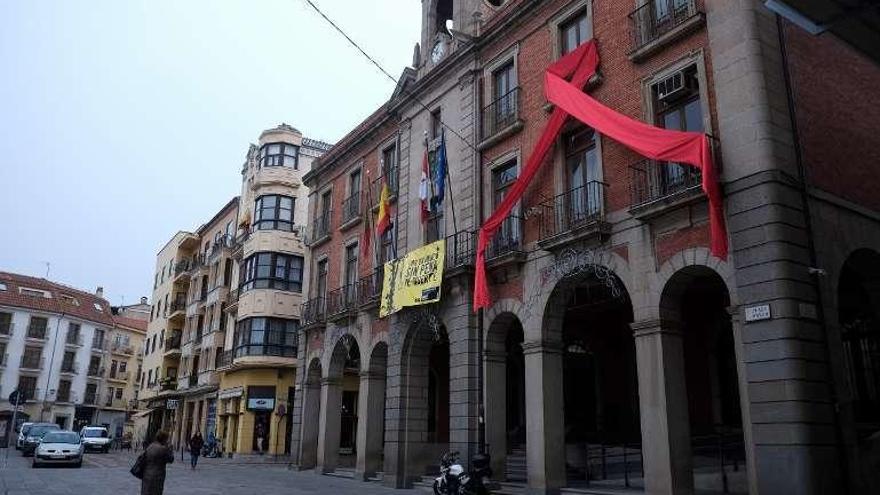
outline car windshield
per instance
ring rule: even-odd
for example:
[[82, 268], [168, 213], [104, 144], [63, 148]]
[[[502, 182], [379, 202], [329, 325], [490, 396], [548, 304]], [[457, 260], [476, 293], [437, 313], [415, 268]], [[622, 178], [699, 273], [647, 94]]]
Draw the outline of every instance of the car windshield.
[[87, 429], [83, 431], [83, 436], [87, 438], [105, 438], [108, 436], [108, 432], [103, 429]]
[[72, 432], [48, 432], [43, 436], [42, 441], [46, 443], [53, 443], [76, 444], [80, 444], [80, 438], [76, 433]]
[[27, 434], [28, 436], [37, 437], [41, 437], [47, 432], [61, 429], [56, 425], [40, 425], [36, 426], [32, 426], [29, 430]]

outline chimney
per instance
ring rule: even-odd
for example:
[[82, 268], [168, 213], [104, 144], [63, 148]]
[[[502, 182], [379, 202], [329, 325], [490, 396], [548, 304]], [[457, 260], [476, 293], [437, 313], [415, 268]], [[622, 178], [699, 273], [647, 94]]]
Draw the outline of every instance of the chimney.
[[103, 298], [103, 287], [99, 286], [96, 289], [95, 294], [97, 297], [102, 298]]
[[140, 304], [143, 305], [147, 305], [148, 303], [148, 298], [145, 296], [144, 296], [140, 298]]

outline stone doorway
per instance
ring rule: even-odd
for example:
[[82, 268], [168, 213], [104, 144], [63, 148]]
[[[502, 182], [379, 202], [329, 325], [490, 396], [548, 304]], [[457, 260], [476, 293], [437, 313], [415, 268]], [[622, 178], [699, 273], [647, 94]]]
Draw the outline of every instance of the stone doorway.
[[523, 351], [524, 333], [519, 319], [513, 313], [502, 313], [493, 320], [488, 329], [485, 356], [485, 382], [486, 436], [494, 478], [514, 482], [523, 482], [527, 481], [526, 455], [525, 364]]

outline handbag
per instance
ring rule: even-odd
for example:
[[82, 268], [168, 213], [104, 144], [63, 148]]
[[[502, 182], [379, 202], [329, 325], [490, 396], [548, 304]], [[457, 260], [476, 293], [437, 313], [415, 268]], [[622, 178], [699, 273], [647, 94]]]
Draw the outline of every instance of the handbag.
[[139, 479], [143, 479], [145, 467], [144, 453], [141, 453], [137, 458], [134, 463], [130, 470], [131, 474], [135, 477]]

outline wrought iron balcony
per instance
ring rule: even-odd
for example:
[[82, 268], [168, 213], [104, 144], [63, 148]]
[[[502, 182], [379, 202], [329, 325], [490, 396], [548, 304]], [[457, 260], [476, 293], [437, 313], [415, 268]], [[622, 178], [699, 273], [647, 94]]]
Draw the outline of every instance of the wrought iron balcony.
[[65, 339], [65, 345], [72, 346], [82, 346], [83, 342], [82, 335], [78, 333], [68, 333]]
[[303, 326], [307, 326], [325, 323], [326, 313], [326, 305], [324, 297], [319, 297], [307, 301], [302, 304], [301, 313], [302, 322]]
[[327, 318], [337, 318], [342, 317], [356, 310], [357, 306], [357, 283], [352, 283], [337, 288], [328, 292], [327, 299]]
[[182, 260], [175, 263], [174, 269], [175, 277], [185, 274], [191, 269], [192, 265], [191, 260]]
[[358, 304], [361, 306], [368, 306], [377, 304], [381, 296], [384, 280], [384, 267], [380, 266], [371, 274], [361, 278], [358, 283], [358, 287], [357, 291], [358, 297]]
[[164, 352], [166, 353], [175, 351], [179, 351], [181, 346], [181, 334], [177, 334], [165, 339], [164, 348]]
[[24, 354], [26, 355], [22, 355], [20, 363], [20, 368], [25, 369], [36, 370], [40, 370], [44, 368], [45, 362], [45, 358], [38, 356], [30, 355]]
[[65, 391], [58, 391], [56, 394], [56, 402], [63, 403], [72, 403], [76, 401], [75, 396], [70, 390]]
[[473, 267], [475, 260], [477, 233], [473, 231], [460, 231], [446, 237], [445, 258], [445, 268], [447, 275], [454, 275], [458, 273], [462, 270], [466, 270]]
[[229, 366], [232, 364], [233, 356], [233, 350], [224, 350], [218, 355], [215, 367], [218, 368]]
[[110, 373], [108, 378], [112, 380], [123, 381], [128, 381], [130, 377], [130, 372], [126, 371], [118, 371]]
[[315, 217], [313, 220], [307, 240], [308, 245], [315, 245], [329, 238], [330, 237], [332, 221], [332, 210], [328, 210]]
[[398, 167], [393, 167], [388, 170], [388, 175], [384, 174], [373, 180], [371, 184], [370, 198], [368, 199], [373, 203], [369, 206], [374, 209], [378, 207], [380, 201], [383, 184], [387, 176], [390, 197], [393, 198], [397, 196], [398, 192]]
[[515, 215], [509, 215], [504, 221], [487, 248], [486, 255], [487, 260], [495, 259], [515, 254], [522, 255], [526, 255], [523, 246], [523, 221], [522, 217]]
[[491, 137], [516, 123], [519, 119], [520, 97], [520, 91], [518, 87], [505, 94], [500, 96], [483, 108], [482, 113], [482, 137], [484, 140]]
[[115, 353], [129, 355], [134, 353], [134, 348], [130, 343], [124, 342], [117, 342], [115, 340], [111, 346], [111, 350]]
[[176, 300], [171, 302], [169, 306], [169, 310], [170, 312], [169, 316], [171, 316], [178, 312], [183, 312], [185, 313], [187, 305], [185, 299]]
[[100, 377], [104, 375], [104, 373], [105, 369], [102, 367], [89, 365], [87, 375], [90, 377]]
[[174, 390], [177, 388], [177, 382], [176, 378], [172, 378], [168, 377], [163, 379], [159, 382], [159, 386], [161, 391]]
[[343, 201], [342, 206], [342, 223], [345, 224], [361, 217], [363, 196], [362, 191], [356, 191]]
[[637, 54], [650, 44], [658, 42], [667, 35], [674, 37], [688, 26], [697, 24], [703, 20], [703, 13], [698, 10], [694, 0], [648, 0], [641, 6], [629, 14], [633, 36], [633, 44], [631, 52], [631, 57], [635, 54], [639, 58], [648, 54]]
[[26, 337], [31, 339], [44, 340], [46, 339], [47, 329], [45, 326], [37, 325], [29, 325], [26, 333]]
[[605, 222], [604, 194], [607, 184], [596, 181], [591, 181], [584, 185], [574, 188], [540, 204], [536, 207], [539, 221], [539, 244], [546, 248], [556, 247], [581, 238], [597, 234], [603, 235], [608, 233], [608, 226]]
[[189, 387], [194, 387], [198, 385], [198, 373], [194, 373], [189, 376], [187, 382]]
[[74, 362], [62, 362], [61, 373], [70, 374], [76, 374], [78, 370], [78, 363]]
[[83, 404], [90, 405], [97, 405], [97, 394], [94, 392], [85, 392], [83, 400]]
[[702, 176], [700, 170], [693, 166], [673, 164], [651, 160], [644, 160], [630, 166], [631, 178], [631, 202], [630, 211], [635, 215], [644, 213], [676, 203], [680, 200], [700, 196], [701, 192]]
[[224, 234], [215, 240], [211, 246], [209, 254], [208, 259], [213, 260], [223, 252], [232, 248], [234, 244], [234, 238], [230, 235]]

